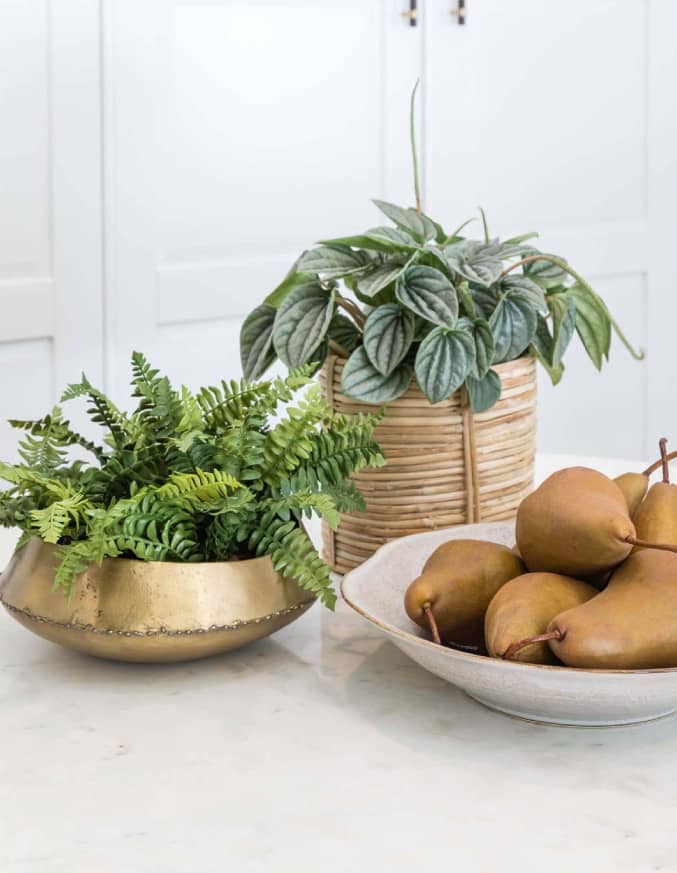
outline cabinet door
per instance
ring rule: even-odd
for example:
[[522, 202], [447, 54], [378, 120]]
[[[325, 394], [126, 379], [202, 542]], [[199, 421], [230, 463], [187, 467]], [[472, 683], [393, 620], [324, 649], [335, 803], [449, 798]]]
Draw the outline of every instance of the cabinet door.
[[[16, 458], [17, 433], [4, 423], [7, 418], [35, 418], [47, 413], [67, 381], [77, 380], [84, 368], [93, 380], [101, 381], [102, 369], [101, 215], [98, 11], [89, 0], [65, 0], [56, 7], [41, 0], [0, 0], [0, 117], [3, 121], [0, 142], [0, 371], [0, 459]], [[84, 411], [76, 410], [71, 418], [81, 425]]]
[[677, 190], [677, 171], [668, 156], [677, 152], [677, 130], [674, 102], [666, 83], [675, 79], [677, 64], [667, 35], [677, 30], [677, 6], [663, 0], [569, 0], [565, 2], [468, 0], [466, 25], [461, 27], [449, 13], [456, 4], [426, 0], [421, 15], [426, 40], [425, 107], [425, 206], [443, 222], [452, 225], [486, 208], [492, 234], [508, 235], [540, 229], [542, 249], [563, 254], [599, 290], [633, 342], [652, 353], [645, 363], [636, 363], [614, 339], [609, 366], [597, 374], [577, 341], [570, 349], [563, 383], [553, 390], [545, 376], [540, 384], [540, 447], [546, 451], [639, 457], [655, 454], [659, 426], [677, 433], [677, 404], [669, 403], [665, 372], [669, 365], [677, 274], [664, 227], [669, 224], [670, 192]]
[[234, 0], [110, 0], [104, 6], [108, 359], [113, 392], [121, 397], [127, 389], [129, 351], [138, 347], [176, 378], [192, 385], [240, 374], [238, 333], [243, 316], [278, 284], [301, 251], [319, 238], [360, 231], [379, 222], [369, 197], [396, 196], [405, 173], [409, 200], [408, 95], [419, 71], [420, 28], [410, 28], [399, 12], [408, 4], [391, 0]]

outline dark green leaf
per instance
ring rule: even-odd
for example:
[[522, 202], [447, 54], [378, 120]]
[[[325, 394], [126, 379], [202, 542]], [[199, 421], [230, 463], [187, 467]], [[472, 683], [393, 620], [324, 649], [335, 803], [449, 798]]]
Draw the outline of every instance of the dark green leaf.
[[504, 296], [499, 302], [489, 320], [494, 338], [494, 363], [513, 360], [521, 355], [530, 344], [535, 334], [537, 326], [537, 313], [528, 301], [519, 296]]
[[366, 403], [378, 404], [391, 401], [402, 395], [407, 389], [411, 381], [412, 373], [412, 368], [406, 364], [402, 364], [388, 376], [381, 374], [370, 362], [364, 347], [359, 347], [351, 355], [344, 368], [341, 382], [344, 393], [348, 396]]
[[488, 288], [498, 279], [504, 268], [501, 258], [501, 244], [495, 241], [488, 244], [477, 241], [468, 240], [445, 247], [444, 251], [451, 268], [468, 280]]
[[364, 332], [364, 348], [373, 366], [385, 376], [390, 375], [406, 356], [414, 336], [416, 324], [415, 315], [397, 304], [393, 303], [380, 306], [371, 312], [366, 321]]
[[[546, 290], [559, 286], [565, 285], [569, 278], [568, 274], [560, 267], [546, 260], [533, 261], [523, 266], [524, 274]], [[537, 254], [541, 254], [537, 249], [531, 248], [523, 250], [522, 255], [526, 257]], [[560, 257], [559, 260], [565, 260]]]
[[508, 293], [511, 297], [520, 296], [531, 304], [538, 312], [547, 313], [548, 309], [543, 290], [540, 286], [527, 277], [522, 275], [507, 275], [499, 284], [500, 288], [503, 293]]
[[388, 261], [377, 266], [360, 276], [357, 282], [359, 292], [365, 298], [372, 298], [394, 281], [399, 276], [403, 269], [404, 264], [397, 261]]
[[320, 274], [326, 279], [338, 278], [357, 272], [364, 271], [371, 263], [371, 257], [365, 252], [356, 251], [344, 245], [321, 245], [303, 254], [299, 266], [303, 272]]
[[332, 317], [335, 293], [333, 289], [327, 290], [315, 282], [301, 286], [290, 293], [277, 311], [273, 331], [273, 343], [278, 356], [289, 368], [296, 368], [312, 359], [312, 353], [319, 346], [325, 335]]
[[601, 369], [604, 356], [608, 355], [611, 337], [611, 329], [607, 311], [596, 296], [583, 287], [577, 284], [568, 289], [567, 296], [573, 299], [577, 310], [576, 321], [576, 330], [587, 352], [597, 369]]
[[361, 340], [361, 336], [360, 332], [352, 320], [337, 312], [332, 318], [328, 330], [328, 338], [338, 343], [349, 352], [353, 352]]
[[539, 237], [539, 232], [528, 232], [505, 240], [503, 244], [506, 246], [521, 246], [522, 253], [527, 247], [522, 245], [529, 240]]
[[485, 411], [490, 408], [499, 400], [501, 393], [501, 383], [500, 378], [494, 370], [489, 370], [482, 379], [477, 379], [469, 375], [465, 383], [470, 399], [472, 408], [474, 412], [479, 413]]
[[434, 404], [448, 397], [462, 384], [469, 372], [474, 355], [473, 338], [464, 330], [449, 330], [437, 327], [422, 341], [416, 356], [415, 370], [418, 383], [426, 397]]
[[[465, 280], [462, 280], [456, 283], [456, 288], [459, 300], [464, 309], [466, 314], [471, 318], [475, 318], [477, 314], [476, 309], [475, 302], [470, 291], [469, 283]], [[493, 310], [495, 303], [495, 301], [491, 308]]]
[[428, 240], [436, 238], [438, 234], [438, 225], [423, 213], [411, 208], [403, 208], [387, 202], [378, 200], [372, 200], [378, 209], [388, 217], [401, 229], [411, 234], [418, 242], [423, 243]]
[[377, 227], [366, 231], [362, 234], [322, 241], [326, 245], [341, 245], [373, 251], [378, 251], [390, 254], [398, 252], [411, 252], [417, 250], [418, 245], [411, 235], [399, 229], [388, 227]]
[[451, 328], [456, 322], [458, 315], [458, 300], [455, 288], [448, 278], [440, 271], [428, 266], [411, 266], [401, 275], [396, 285], [396, 296], [401, 303], [417, 315], [440, 326]]
[[561, 362], [556, 366], [552, 366], [552, 357], [554, 341], [549, 329], [548, 324], [544, 318], [539, 315], [537, 321], [537, 329], [532, 341], [530, 348], [549, 375], [553, 385], [557, 385], [561, 379], [564, 367]]
[[243, 324], [240, 333], [240, 353], [243, 372], [246, 379], [251, 380], [258, 379], [274, 361], [276, 356], [273, 346], [273, 325], [276, 315], [276, 309], [266, 304], [262, 304], [256, 308], [248, 315]]
[[566, 294], [552, 295], [549, 301], [549, 306], [553, 319], [553, 335], [552, 363], [555, 367], [560, 363], [572, 337], [576, 326], [577, 310], [575, 301]]
[[[313, 274], [301, 272], [290, 272], [280, 284], [266, 298], [264, 303], [277, 309], [290, 293], [297, 288], [309, 284], [316, 284], [316, 278]], [[295, 262], [298, 264], [300, 259]]]
[[552, 357], [554, 341], [549, 328], [548, 323], [544, 317], [539, 315], [537, 318], [537, 328], [532, 341], [532, 346], [535, 350], [539, 358], [545, 365], [550, 366], [552, 363]]
[[474, 359], [471, 371], [473, 377], [480, 380], [484, 378], [488, 371], [492, 362], [494, 354], [494, 341], [491, 327], [487, 321], [483, 319], [475, 319], [471, 325], [471, 333], [475, 348]]

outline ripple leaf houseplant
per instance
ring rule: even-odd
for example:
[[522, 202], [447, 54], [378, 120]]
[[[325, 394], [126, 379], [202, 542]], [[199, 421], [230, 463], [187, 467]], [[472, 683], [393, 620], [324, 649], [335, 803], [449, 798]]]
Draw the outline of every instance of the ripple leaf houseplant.
[[[241, 355], [245, 376], [260, 377], [277, 357], [292, 369], [311, 359], [324, 362], [323, 383], [336, 408], [353, 412], [359, 403], [390, 405], [377, 433], [388, 460], [387, 468], [358, 478], [368, 487], [368, 515], [360, 520], [345, 516], [337, 533], [344, 536], [341, 559], [333, 546], [327, 550], [338, 569], [349, 569], [391, 537], [456, 522], [508, 518], [531, 487], [535, 441], [535, 360], [547, 370], [554, 385], [563, 377], [565, 352], [575, 334], [598, 370], [608, 358], [613, 332], [634, 357], [640, 358], [621, 331], [602, 298], [565, 258], [535, 248], [533, 232], [502, 240], [491, 236], [483, 210], [479, 240], [466, 235], [467, 220], [451, 232], [421, 210], [411, 96], [412, 137], [416, 206], [410, 209], [375, 199], [374, 204], [388, 221], [358, 234], [324, 240], [302, 254], [280, 285], [246, 319], [241, 330]], [[441, 464], [417, 465], [420, 455], [439, 455]]]
[[[85, 581], [95, 566], [125, 566], [132, 575], [142, 566], [158, 565], [170, 577], [173, 566], [187, 585], [194, 571], [224, 572], [215, 582], [220, 595], [229, 585], [227, 567], [238, 573], [262, 555], [268, 577], [289, 580], [303, 604], [318, 598], [331, 609], [336, 601], [327, 566], [317, 554], [303, 528], [303, 519], [317, 512], [331, 527], [336, 525], [340, 511], [356, 510], [364, 506], [360, 493], [346, 477], [368, 465], [384, 463], [373, 437], [373, 416], [346, 417], [329, 410], [316, 383], [310, 386], [297, 404], [289, 405], [297, 392], [311, 381], [311, 366], [298, 367], [283, 378], [259, 382], [227, 382], [192, 393], [186, 388], [176, 389], [138, 352], [132, 356], [134, 411], [124, 412], [84, 377], [64, 391], [62, 402], [85, 398], [91, 419], [106, 431], [100, 446], [73, 431], [59, 406], [41, 420], [10, 422], [26, 433], [20, 444], [21, 464], [0, 464], [0, 474], [10, 485], [0, 496], [0, 523], [22, 529], [16, 560], [35, 544], [49, 555], [49, 576], [62, 604], [75, 604], [88, 595]], [[92, 461], [73, 460], [69, 451], [75, 446]], [[98, 605], [108, 596], [103, 579]], [[170, 580], [160, 597], [172, 598]], [[133, 599], [133, 586], [126, 580], [127, 594]], [[251, 583], [256, 600], [256, 573]], [[8, 604], [7, 585], [1, 595]]]

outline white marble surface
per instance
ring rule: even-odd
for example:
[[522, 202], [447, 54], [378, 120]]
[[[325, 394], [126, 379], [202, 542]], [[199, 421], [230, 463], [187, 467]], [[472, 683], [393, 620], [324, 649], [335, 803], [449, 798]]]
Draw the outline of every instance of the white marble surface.
[[[677, 871], [677, 719], [639, 727], [595, 730], [548, 728], [514, 720], [486, 710], [410, 661], [341, 604], [334, 616], [318, 607], [274, 637], [229, 655], [182, 666], [138, 666], [98, 661], [63, 650], [28, 633], [3, 613], [0, 617], [0, 719], [3, 740], [0, 761], [0, 871], [6, 873], [219, 873], [452, 870], [462, 872]], [[540, 458], [541, 473], [571, 459]], [[612, 474], [626, 468], [623, 463], [599, 465]]]

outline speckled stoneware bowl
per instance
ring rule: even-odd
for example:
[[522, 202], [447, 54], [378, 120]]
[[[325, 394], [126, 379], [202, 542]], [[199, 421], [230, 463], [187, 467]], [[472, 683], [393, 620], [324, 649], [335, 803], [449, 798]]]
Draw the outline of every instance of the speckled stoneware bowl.
[[677, 669], [635, 670], [620, 671], [579, 669], [509, 662], [488, 657], [464, 653], [436, 645], [406, 615], [403, 605], [404, 592], [433, 550], [443, 542], [460, 538], [481, 539], [512, 546], [514, 542], [514, 525], [511, 521], [461, 526], [402, 538], [384, 546], [362, 565], [346, 575], [342, 583], [343, 597], [351, 607], [422, 667], [462, 689], [470, 696], [487, 707], [521, 718], [550, 724], [598, 727], [638, 723], [653, 720], [677, 712]]

